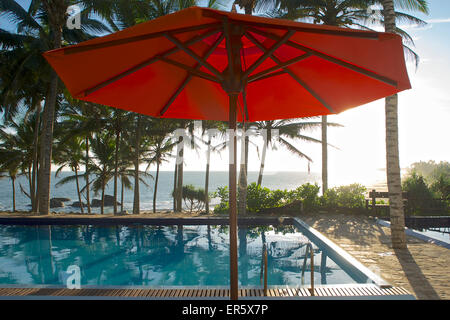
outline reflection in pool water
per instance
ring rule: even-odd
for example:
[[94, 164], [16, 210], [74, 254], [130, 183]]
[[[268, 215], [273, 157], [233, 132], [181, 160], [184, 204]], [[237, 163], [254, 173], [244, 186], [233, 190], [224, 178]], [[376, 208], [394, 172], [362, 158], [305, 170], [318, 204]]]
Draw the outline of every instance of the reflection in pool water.
[[[85, 225], [79, 226], [20, 226], [0, 225], [0, 286], [17, 285], [27, 286], [40, 285], [65, 286], [67, 275], [66, 271], [72, 264], [81, 267], [81, 286], [195, 286], [200, 285], [225, 286], [229, 284], [229, 238], [227, 226], [155, 226], [143, 225], [106, 227]], [[285, 285], [296, 286], [301, 284], [300, 275], [308, 239], [292, 225], [273, 226], [239, 227], [239, 281], [241, 286], [258, 286], [260, 282], [261, 254], [263, 243], [267, 243], [268, 253], [268, 285]], [[361, 282], [358, 278], [346, 272], [331, 259], [326, 251], [314, 245], [315, 257], [315, 283], [320, 284], [343, 284]], [[310, 281], [309, 260], [305, 277], [305, 285]]]

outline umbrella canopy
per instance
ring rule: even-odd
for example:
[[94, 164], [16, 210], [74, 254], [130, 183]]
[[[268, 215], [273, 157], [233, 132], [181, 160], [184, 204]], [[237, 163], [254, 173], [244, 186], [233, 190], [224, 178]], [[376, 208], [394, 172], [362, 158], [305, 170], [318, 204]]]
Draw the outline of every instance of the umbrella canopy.
[[[401, 37], [394, 34], [348, 29], [251, 16], [196, 7], [192, 7], [160, 18], [143, 23], [119, 32], [72, 46], [46, 52], [45, 57], [56, 71], [72, 95], [76, 98], [156, 117], [210, 120], [229, 120], [231, 129], [236, 129], [236, 121], [257, 121], [334, 114], [396, 93], [410, 88], [404, 57]], [[230, 149], [230, 273], [231, 299], [237, 299], [237, 284], [236, 145], [234, 136]]]
[[[405, 66], [401, 37], [397, 35], [301, 23], [284, 20], [265, 18], [193, 7], [127, 29], [110, 35], [48, 52], [44, 55], [75, 98], [115, 107], [157, 117], [221, 120], [229, 120], [227, 90], [223, 90], [223, 74], [228, 65], [225, 25], [241, 27], [235, 31], [241, 39], [240, 58], [243, 74], [241, 87], [246, 87], [246, 121], [257, 121], [339, 113], [345, 110], [411, 88]], [[238, 121], [242, 121], [242, 115], [238, 113]]]

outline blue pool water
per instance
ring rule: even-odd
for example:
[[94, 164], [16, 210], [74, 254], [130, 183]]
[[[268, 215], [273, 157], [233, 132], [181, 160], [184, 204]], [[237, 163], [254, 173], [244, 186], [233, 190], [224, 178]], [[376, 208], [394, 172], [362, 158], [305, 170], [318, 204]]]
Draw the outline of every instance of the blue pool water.
[[[108, 227], [83, 225], [79, 226], [34, 226], [0, 225], [0, 286], [16, 285], [21, 286], [46, 285], [61, 287], [65, 286], [67, 275], [66, 270], [73, 264], [81, 269], [81, 286], [101, 287], [106, 286], [118, 287], [123, 286], [194, 286], [201, 285], [224, 286], [229, 284], [229, 243], [228, 226], [159, 226], [141, 225]], [[308, 238], [292, 225], [275, 226], [239, 227], [239, 281], [241, 286], [256, 286], [260, 284], [261, 253], [263, 241], [268, 245], [268, 285], [301, 285], [300, 274]], [[367, 281], [351, 273], [331, 259], [325, 249], [313, 245], [315, 253], [314, 263], [315, 267], [314, 277], [316, 284], [347, 284]], [[309, 284], [310, 280], [309, 260], [304, 284]]]

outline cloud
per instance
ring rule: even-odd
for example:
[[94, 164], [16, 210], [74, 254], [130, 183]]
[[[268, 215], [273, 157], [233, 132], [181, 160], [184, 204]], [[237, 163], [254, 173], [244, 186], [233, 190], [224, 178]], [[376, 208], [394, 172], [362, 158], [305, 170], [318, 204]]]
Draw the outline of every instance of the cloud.
[[450, 18], [443, 18], [439, 19], [433, 19], [425, 20], [426, 22], [430, 24], [437, 23], [450, 23]]
[[416, 24], [406, 25], [399, 25], [399, 27], [405, 30], [412, 30], [410, 29], [417, 30], [428, 30], [432, 28], [433, 26], [433, 24], [450, 23], [450, 18], [438, 18], [434, 19], [429, 19], [424, 21], [428, 24], [426, 25], [420, 25]]

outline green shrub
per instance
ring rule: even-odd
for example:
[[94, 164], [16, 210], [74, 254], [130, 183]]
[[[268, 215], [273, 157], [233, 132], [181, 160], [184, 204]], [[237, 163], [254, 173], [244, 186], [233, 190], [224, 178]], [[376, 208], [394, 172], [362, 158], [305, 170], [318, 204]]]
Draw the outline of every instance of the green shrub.
[[435, 194], [438, 198], [450, 201], [450, 175], [448, 175], [443, 173], [439, 175], [431, 185], [430, 187], [431, 189]]
[[335, 187], [327, 190], [321, 198], [321, 203], [323, 207], [331, 209], [332, 208], [361, 208], [365, 206], [365, 195], [366, 189], [364, 186], [357, 184], [351, 184], [351, 185]]
[[421, 213], [430, 203], [433, 197], [432, 193], [427, 184], [423, 176], [414, 171], [403, 181], [402, 186], [403, 191], [408, 192], [408, 207], [410, 211], [414, 214]]
[[365, 196], [366, 188], [359, 184], [352, 184], [350, 185], [337, 187], [338, 199], [338, 206], [342, 207], [351, 208], [361, 208], [365, 206]]
[[224, 187], [218, 187], [217, 191], [213, 193], [213, 197], [216, 198], [220, 198], [220, 203], [214, 207], [214, 213], [223, 214], [228, 213], [229, 209], [229, 194], [228, 187], [226, 186]]
[[321, 206], [325, 208], [331, 209], [339, 207], [338, 206], [338, 194], [335, 188], [331, 188], [333, 189], [327, 189], [324, 194], [320, 199], [321, 199]]
[[194, 187], [193, 185], [187, 185], [182, 187], [182, 197], [184, 201], [186, 206], [189, 210], [190, 212], [195, 211], [193, 210], [199, 211], [203, 209], [205, 204], [205, 193], [204, 189]]
[[251, 183], [247, 188], [247, 210], [250, 212], [259, 212], [261, 209], [279, 207], [284, 204], [284, 199], [287, 191], [279, 190], [271, 190], [267, 188], [263, 188], [255, 183]]
[[309, 211], [317, 209], [320, 205], [320, 200], [318, 194], [321, 188], [316, 184], [307, 183], [302, 185], [296, 189], [291, 191], [287, 191], [287, 201], [292, 202], [296, 200], [300, 200], [303, 202], [303, 206], [304, 210]]

